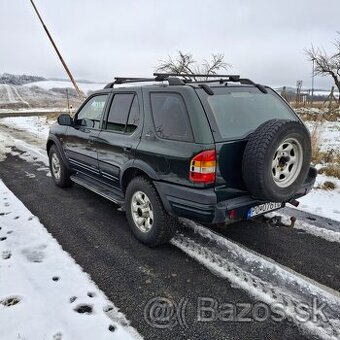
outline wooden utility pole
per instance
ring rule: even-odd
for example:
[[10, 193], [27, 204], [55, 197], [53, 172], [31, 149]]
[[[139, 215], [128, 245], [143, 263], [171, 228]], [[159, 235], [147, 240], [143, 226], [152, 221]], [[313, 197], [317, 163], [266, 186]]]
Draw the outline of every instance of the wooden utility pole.
[[62, 64], [72, 83], [79, 97], [84, 97], [84, 95], [82, 91], [79, 88], [69, 69], [66, 64], [57, 47], [42, 18], [38, 10], [33, 1], [34, 0], [30, 0], [31, 3], [43, 27], [46, 33], [56, 52]]

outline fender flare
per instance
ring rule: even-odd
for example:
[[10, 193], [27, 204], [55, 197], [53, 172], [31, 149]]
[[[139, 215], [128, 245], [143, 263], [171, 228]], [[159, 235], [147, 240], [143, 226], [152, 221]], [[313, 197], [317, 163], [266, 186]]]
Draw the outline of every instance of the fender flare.
[[121, 172], [120, 177], [120, 184], [122, 187], [123, 183], [123, 178], [126, 171], [133, 168], [133, 169], [137, 169], [142, 171], [146, 173], [152, 180], [160, 180], [160, 179], [156, 171], [149, 165], [143, 161], [138, 159], [136, 160], [131, 160], [127, 162]]
[[48, 155], [48, 149], [49, 151], [48, 145], [52, 143], [52, 145], [55, 144], [59, 152], [66, 167], [70, 170], [72, 170], [71, 169], [70, 165], [66, 156], [63, 148], [58, 138], [54, 135], [49, 134], [48, 139], [46, 145], [46, 150]]

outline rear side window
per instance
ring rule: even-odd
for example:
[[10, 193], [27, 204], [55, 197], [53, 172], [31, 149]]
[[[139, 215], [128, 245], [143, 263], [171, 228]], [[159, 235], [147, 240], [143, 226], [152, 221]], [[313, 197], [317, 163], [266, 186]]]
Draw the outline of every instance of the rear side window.
[[193, 141], [192, 131], [190, 125], [186, 108], [183, 98], [179, 94], [171, 93], [151, 93], [151, 101], [152, 111], [156, 132], [159, 137], [165, 139], [182, 141], [186, 141], [188, 142]]
[[130, 111], [126, 128], [126, 132], [131, 133], [137, 128], [139, 124], [140, 116], [139, 105], [137, 96], [135, 95], [133, 100], [132, 103]]
[[125, 94], [115, 94], [113, 99], [107, 120], [106, 125], [107, 130], [122, 132], [131, 133], [137, 128], [139, 121], [139, 110], [138, 99], [136, 95], [131, 93]]

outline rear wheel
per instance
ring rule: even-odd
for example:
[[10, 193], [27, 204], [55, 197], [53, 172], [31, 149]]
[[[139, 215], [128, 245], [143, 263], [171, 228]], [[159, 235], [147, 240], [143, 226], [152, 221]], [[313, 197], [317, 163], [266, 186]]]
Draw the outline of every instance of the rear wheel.
[[64, 163], [58, 150], [56, 146], [57, 145], [52, 145], [49, 152], [49, 162], [51, 174], [54, 181], [57, 186], [62, 187], [67, 187], [71, 185], [72, 183], [70, 179], [70, 173], [68, 169]]
[[176, 230], [177, 219], [169, 215], [165, 210], [154, 186], [146, 179], [142, 177], [137, 177], [129, 183], [126, 192], [126, 215], [132, 231], [136, 238], [141, 242], [151, 247], [155, 247], [168, 242], [174, 235]]

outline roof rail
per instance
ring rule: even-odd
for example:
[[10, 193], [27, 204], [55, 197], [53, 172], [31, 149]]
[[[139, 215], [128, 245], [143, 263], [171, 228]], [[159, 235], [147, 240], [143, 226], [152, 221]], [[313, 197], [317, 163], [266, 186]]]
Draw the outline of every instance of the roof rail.
[[157, 77], [165, 77], [163, 78], [170, 77], [175, 77], [194, 78], [232, 78], [236, 79], [241, 77], [238, 75], [228, 75], [210, 74], [192, 74], [174, 73], [154, 73], [153, 75]]
[[[247, 78], [242, 78], [238, 75], [227, 75], [211, 74], [207, 75], [201, 74], [194, 74], [172, 73], [154, 73], [154, 78], [150, 78], [122, 77], [114, 77], [115, 81], [108, 84], [103, 88], [113, 88], [114, 85], [131, 83], [146, 82], [159, 82], [168, 81], [169, 85], [184, 85], [187, 83], [191, 84], [198, 83], [209, 83], [220, 82], [222, 85], [224, 82], [226, 87], [229, 82], [238, 82], [242, 84], [246, 84], [256, 86], [262, 93], [268, 93], [265, 87], [259, 84], [255, 83], [251, 80]], [[208, 88], [208, 84], [204, 88], [208, 94], [212, 94], [214, 92]], [[216, 78], [217, 79], [201, 80], [197, 80], [194, 78]]]
[[115, 85], [131, 83], [146, 82], [157, 82], [168, 81], [170, 86], [171, 85], [184, 85], [185, 83], [183, 80], [165, 75], [155, 75], [155, 77], [153, 78], [146, 78], [126, 77], [114, 77], [115, 81], [107, 84], [104, 88], [113, 88], [114, 86]]

